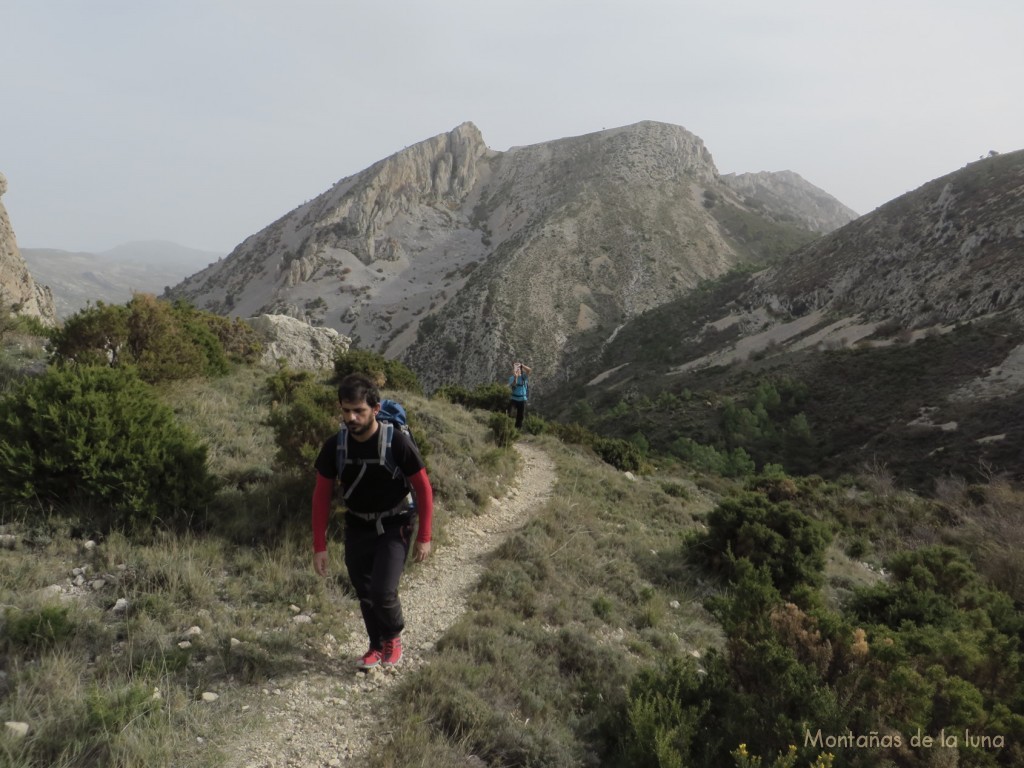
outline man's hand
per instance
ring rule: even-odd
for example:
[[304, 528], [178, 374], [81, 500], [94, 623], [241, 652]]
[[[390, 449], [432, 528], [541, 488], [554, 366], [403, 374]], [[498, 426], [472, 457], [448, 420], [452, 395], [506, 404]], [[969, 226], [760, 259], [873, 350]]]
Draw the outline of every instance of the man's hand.
[[426, 560], [432, 550], [431, 542], [421, 542], [417, 541], [414, 545], [414, 560], [417, 562], [422, 562]]
[[313, 566], [315, 571], [319, 576], [324, 577], [328, 575], [328, 556], [326, 551], [316, 552], [313, 558]]

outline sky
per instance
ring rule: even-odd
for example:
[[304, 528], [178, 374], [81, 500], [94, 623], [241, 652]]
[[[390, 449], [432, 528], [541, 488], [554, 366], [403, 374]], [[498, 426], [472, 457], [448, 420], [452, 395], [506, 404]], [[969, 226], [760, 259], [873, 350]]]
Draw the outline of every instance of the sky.
[[680, 125], [702, 139], [721, 174], [791, 170], [861, 214], [987, 154], [1024, 149], [1024, 3], [1019, 0], [702, 0], [391, 0], [0, 0], [0, 172], [7, 178], [6, 208], [20, 247], [98, 252], [136, 240], [163, 240], [222, 254], [331, 185], [404, 148], [472, 121], [495, 151], [652, 120]]

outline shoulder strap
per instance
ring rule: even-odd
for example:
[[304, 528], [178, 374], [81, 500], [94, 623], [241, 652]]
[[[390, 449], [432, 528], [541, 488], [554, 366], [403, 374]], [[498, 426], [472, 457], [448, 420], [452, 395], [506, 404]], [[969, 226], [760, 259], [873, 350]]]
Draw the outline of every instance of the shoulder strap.
[[[359, 471], [356, 477], [346, 488], [342, 498], [347, 500], [366, 472], [368, 464], [378, 464], [391, 473], [392, 477], [399, 477], [401, 471], [394, 459], [392, 449], [392, 441], [395, 425], [389, 422], [378, 422], [378, 456], [377, 461], [353, 460], [360, 464]], [[337, 453], [337, 462], [339, 478], [348, 460], [347, 455], [347, 429], [343, 424], [339, 431]]]
[[378, 422], [378, 456], [379, 462], [382, 466], [386, 466], [386, 462], [391, 454], [391, 444], [394, 431], [394, 425], [390, 422]]
[[336, 450], [336, 464], [339, 478], [347, 460], [347, 442], [348, 430], [343, 422], [339, 429]]

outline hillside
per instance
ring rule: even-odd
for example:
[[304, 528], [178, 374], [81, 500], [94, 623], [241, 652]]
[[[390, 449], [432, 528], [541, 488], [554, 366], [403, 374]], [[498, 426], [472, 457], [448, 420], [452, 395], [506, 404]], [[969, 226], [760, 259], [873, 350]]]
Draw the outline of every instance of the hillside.
[[[1024, 398], [1024, 260], [1024, 151], [984, 159], [926, 184], [759, 271], [737, 273], [651, 311], [624, 327], [604, 349], [603, 366], [593, 366], [542, 407], [567, 417], [585, 397], [599, 422], [616, 433], [643, 431], [664, 451], [682, 435], [724, 449], [746, 448], [761, 461], [778, 460], [790, 467], [840, 472], [863, 463], [887, 464], [905, 481], [929, 487], [934, 479], [950, 473], [975, 479], [987, 472], [1021, 473], [1019, 457], [1024, 447], [1024, 425], [1018, 417]], [[742, 436], [736, 425], [726, 426], [726, 401], [751, 405], [764, 381], [793, 396], [770, 417], [774, 428]], [[657, 398], [664, 392], [680, 398], [671, 409], [654, 409], [640, 421], [608, 415], [618, 403]], [[799, 449], [786, 443], [784, 424], [799, 414], [806, 418], [809, 435]]]
[[[359, 605], [342, 571], [340, 515], [330, 524], [331, 577], [321, 579], [310, 568], [310, 467], [300, 456], [323, 435], [312, 427], [331, 414], [298, 396], [299, 389], [333, 397], [329, 376], [241, 365], [225, 376], [161, 383], [145, 391], [203, 443], [218, 489], [209, 506], [185, 504], [182, 530], [161, 522], [131, 530], [98, 530], [94, 508], [67, 495], [40, 515], [41, 497], [0, 505], [0, 599], [6, 605], [0, 625], [0, 752], [12, 766], [179, 765], [318, 765], [411, 768], [418, 766], [544, 765], [631, 768], [640, 765], [769, 765], [780, 752], [794, 765], [925, 768], [918, 751], [902, 748], [917, 730], [982, 733], [988, 741], [958, 744], [942, 754], [947, 763], [1010, 768], [1024, 759], [1024, 721], [1014, 705], [1024, 687], [1024, 663], [1016, 649], [1024, 620], [1019, 489], [1001, 481], [949, 488], [936, 503], [893, 488], [880, 473], [857, 473], [837, 482], [766, 472], [732, 480], [679, 461], [638, 473], [618, 471], [578, 440], [584, 433], [542, 424], [514, 445], [496, 442], [495, 415], [410, 392], [397, 392], [422, 435], [435, 495], [435, 548], [428, 562], [409, 564], [402, 589], [408, 605], [408, 656], [391, 671], [357, 672], [352, 665], [364, 642]], [[88, 417], [118, 391], [94, 391], [66, 423], [71, 443], [83, 428], [108, 430], [115, 419]], [[0, 402], [0, 416], [34, 415], [15, 392]], [[885, 734], [866, 746], [835, 741], [835, 733]], [[0, 486], [6, 492], [18, 471], [8, 466]], [[80, 470], [80, 458], [69, 452], [68, 477]], [[144, 476], [168, 492], [161, 472]], [[808, 731], [831, 741], [807, 742]]]

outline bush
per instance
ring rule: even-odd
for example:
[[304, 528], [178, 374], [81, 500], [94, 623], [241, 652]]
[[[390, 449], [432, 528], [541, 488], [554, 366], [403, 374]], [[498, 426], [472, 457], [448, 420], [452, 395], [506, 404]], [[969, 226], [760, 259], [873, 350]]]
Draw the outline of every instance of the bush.
[[723, 500], [707, 517], [707, 531], [694, 534], [690, 541], [692, 558], [709, 570], [723, 574], [730, 578], [734, 576], [736, 559], [746, 559], [755, 565], [768, 567], [775, 587], [788, 596], [801, 584], [816, 586], [821, 584], [824, 568], [824, 554], [831, 541], [831, 533], [824, 524], [805, 515], [788, 502], [775, 503], [758, 493], [744, 492], [736, 497]]
[[5, 439], [0, 444], [0, 502], [42, 502], [47, 505], [78, 504], [94, 509], [86, 523], [100, 530], [119, 528], [138, 531], [146, 529], [159, 519], [167, 523], [180, 523], [204, 507], [215, 490], [206, 466], [206, 449], [191, 432], [177, 423], [172, 411], [157, 400], [151, 389], [130, 370], [86, 366], [61, 370], [51, 369], [45, 375], [25, 380], [0, 401], [0, 429]]
[[508, 447], [519, 437], [519, 433], [515, 426], [514, 420], [505, 413], [495, 413], [491, 415], [488, 425], [492, 432], [496, 444], [501, 447]]
[[746, 451], [740, 447], [720, 452], [713, 447], [700, 444], [687, 437], [679, 437], [670, 447], [671, 453], [699, 470], [720, 474], [726, 477], [743, 477], [754, 473], [756, 468], [754, 462]]
[[564, 443], [581, 445], [589, 447], [593, 447], [598, 439], [597, 435], [585, 427], [578, 423], [573, 422], [566, 424], [554, 422], [549, 425], [548, 431], [553, 434]]
[[44, 604], [28, 610], [21, 611], [8, 607], [4, 613], [4, 621], [0, 626], [0, 640], [8, 655], [23, 652], [29, 654], [36, 654], [40, 651], [67, 641], [76, 635], [77, 626], [73, 618], [69, 617], [69, 606], [54, 604]]
[[334, 362], [334, 369], [339, 380], [350, 374], [356, 373], [365, 375], [374, 380], [379, 387], [421, 393], [422, 388], [415, 374], [405, 365], [399, 361], [386, 359], [380, 354], [366, 350], [350, 349], [337, 355]]
[[468, 408], [475, 408], [497, 412], [505, 411], [509, 407], [510, 391], [508, 386], [495, 383], [481, 385], [472, 390], [459, 385], [449, 385], [438, 389], [434, 394], [443, 398], [454, 404], [461, 405]]
[[542, 417], [532, 414], [528, 414], [524, 420], [523, 429], [526, 433], [533, 435], [540, 435], [546, 432], [547, 428], [547, 423]]
[[339, 422], [337, 415], [337, 391], [331, 387], [317, 381], [307, 372], [291, 372], [283, 369], [268, 379], [267, 385], [272, 395], [277, 400], [267, 422], [273, 430], [277, 447], [276, 464], [283, 469], [307, 473], [312, 466], [326, 438], [338, 430]]
[[[754, 755], [744, 766], [765, 766], [761, 755], [788, 753], [792, 761], [773, 765], [808, 765], [816, 753], [805, 744], [802, 736], [810, 723], [830, 733], [844, 733], [848, 726], [834, 717], [833, 696], [820, 677], [820, 666], [803, 659], [809, 652], [828, 655], [832, 646], [817, 632], [813, 619], [783, 603], [766, 572], [745, 561], [738, 565], [730, 591], [708, 601], [707, 608], [719, 618], [728, 639], [724, 653], [712, 648], [698, 665], [691, 659], [670, 658], [666, 664], [641, 672], [631, 684], [621, 746], [629, 759], [625, 764], [651, 766], [731, 766], [730, 751], [739, 750], [739, 756]], [[787, 631], [787, 620], [813, 631], [802, 633], [795, 643]], [[788, 745], [801, 745], [794, 752]]]
[[594, 445], [594, 449], [603, 461], [622, 471], [640, 471], [642, 457], [641, 453], [636, 445], [625, 440], [614, 438], [599, 438]]
[[99, 304], [74, 314], [53, 336], [55, 359], [60, 362], [87, 365], [136, 366], [141, 379], [152, 383], [165, 381], [226, 374], [229, 362], [252, 362], [258, 359], [262, 346], [254, 329], [239, 321], [231, 321], [196, 309], [182, 302], [170, 303], [146, 294], [136, 294], [125, 306]]

